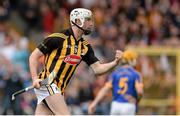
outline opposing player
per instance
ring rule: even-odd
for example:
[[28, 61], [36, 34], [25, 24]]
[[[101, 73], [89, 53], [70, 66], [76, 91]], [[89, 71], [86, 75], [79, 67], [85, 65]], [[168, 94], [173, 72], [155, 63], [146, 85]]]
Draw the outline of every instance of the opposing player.
[[110, 78], [99, 92], [95, 99], [90, 105], [88, 109], [88, 113], [90, 114], [94, 113], [95, 109], [97, 105], [100, 101], [106, 94], [109, 90], [112, 90], [113, 95], [113, 99], [112, 101], [110, 114], [113, 115], [134, 115], [136, 111], [136, 106], [140, 99], [141, 99], [143, 92], [143, 86], [142, 79], [139, 73], [133, 68], [136, 64], [137, 54], [134, 52], [130, 50], [128, 50], [124, 52], [122, 60], [122, 66], [121, 66], [111, 74]]
[[[101, 64], [94, 54], [94, 52], [91, 46], [87, 41], [82, 38], [83, 35], [87, 35], [91, 33], [91, 32], [94, 27], [94, 23], [92, 13], [90, 10], [82, 8], [77, 8], [72, 10], [70, 14], [70, 22], [71, 26], [70, 28], [59, 33], [54, 33], [46, 37], [44, 41], [33, 51], [29, 59], [30, 70], [33, 82], [33, 86], [36, 88], [35, 91], [38, 101], [36, 109], [35, 114], [42, 115], [52, 115], [50, 114], [59, 115], [69, 115], [70, 113], [65, 102], [64, 97], [65, 88], [66, 88], [76, 68], [80, 63], [82, 61], [86, 62], [93, 70], [95, 74], [101, 74], [105, 73], [113, 68], [118, 65], [123, 53], [117, 49], [114, 61], [107, 63]], [[57, 74], [56, 78], [51, 85], [43, 86], [40, 87], [40, 82], [48, 76], [54, 70]], [[38, 60], [41, 56], [45, 56], [45, 65], [43, 70], [38, 74], [37, 70]]]

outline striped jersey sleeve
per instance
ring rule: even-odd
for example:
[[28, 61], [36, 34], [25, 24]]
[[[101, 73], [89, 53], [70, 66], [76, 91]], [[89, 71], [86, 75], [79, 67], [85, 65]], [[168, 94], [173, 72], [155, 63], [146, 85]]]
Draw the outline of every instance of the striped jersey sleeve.
[[45, 56], [48, 52], [49, 53], [55, 49], [57, 49], [57, 48], [62, 46], [64, 40], [65, 39], [60, 37], [54, 36], [49, 36], [43, 40], [44, 41], [40, 43], [37, 47]]
[[97, 57], [96, 57], [92, 48], [90, 44], [86, 45], [88, 46], [88, 50], [85, 56], [83, 57], [83, 61], [85, 61], [89, 66], [94, 63], [98, 61], [99, 61]]

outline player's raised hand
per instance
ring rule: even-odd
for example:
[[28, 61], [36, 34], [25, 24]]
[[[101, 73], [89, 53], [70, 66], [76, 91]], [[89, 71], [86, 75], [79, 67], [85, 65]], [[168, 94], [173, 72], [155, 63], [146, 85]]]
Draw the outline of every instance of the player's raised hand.
[[123, 52], [120, 50], [116, 50], [115, 59], [118, 64], [119, 62], [123, 56]]

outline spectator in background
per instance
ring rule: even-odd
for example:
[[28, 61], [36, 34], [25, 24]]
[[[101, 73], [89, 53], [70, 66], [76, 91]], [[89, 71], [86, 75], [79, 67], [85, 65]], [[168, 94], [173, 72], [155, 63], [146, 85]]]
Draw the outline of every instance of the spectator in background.
[[0, 1], [0, 22], [3, 22], [9, 19], [10, 12], [9, 11], [9, 5], [7, 1]]
[[29, 32], [30, 31], [33, 29], [35, 29], [39, 28], [38, 25], [40, 26], [40, 21], [39, 23], [40, 19], [39, 10], [39, 5], [37, 0], [25, 0], [21, 2], [19, 6], [19, 11], [20, 15], [24, 21], [27, 27], [25, 31], [25, 35], [26, 33], [28, 36]]
[[12, 113], [16, 115], [20, 115], [23, 114], [22, 109], [20, 105], [20, 100], [22, 99], [18, 98], [14, 101], [11, 101], [11, 96], [14, 92], [23, 88], [23, 86], [20, 75], [18, 73], [16, 70], [14, 70], [13, 66], [10, 64], [9, 64], [6, 70], [6, 73], [4, 73], [3, 78], [3, 79], [5, 83], [4, 92], [3, 103], [4, 109], [2, 114], [5, 115], [9, 114], [8, 110], [9, 111], [12, 110]]
[[68, 22], [69, 18], [68, 14], [67, 9], [63, 8], [60, 8], [57, 12], [57, 13], [54, 23], [54, 27], [53, 32], [56, 32], [61, 31], [66, 28], [68, 28], [69, 24]]
[[42, 2], [44, 3], [40, 4], [40, 9], [42, 17], [41, 19], [42, 21], [43, 30], [45, 33], [49, 33], [48, 34], [53, 32], [54, 21], [55, 19], [54, 13], [50, 5], [50, 4], [47, 3], [49, 2]]
[[22, 70], [22, 72], [27, 72], [29, 71], [28, 68], [27, 64], [29, 56], [29, 49], [28, 51], [29, 39], [28, 41], [27, 37], [21, 36], [21, 34], [19, 34], [16, 30], [12, 28], [13, 29], [9, 29], [8, 32], [10, 37], [13, 38], [15, 46], [15, 51], [12, 55], [12, 59], [11, 60], [14, 66], [20, 67], [20, 70]]
[[142, 79], [137, 71], [133, 68], [136, 64], [137, 55], [135, 52], [128, 50], [124, 52], [122, 62], [122, 66], [115, 70], [111, 75], [109, 80], [105, 85], [99, 92], [95, 99], [90, 105], [88, 109], [89, 114], [92, 114], [95, 110], [96, 105], [100, 102], [108, 91], [108, 90], [112, 89], [113, 96], [113, 100], [111, 106], [111, 110], [110, 114], [113, 115], [135, 115], [136, 110], [136, 106], [141, 98], [143, 93], [143, 88]]
[[82, 83], [79, 85], [78, 102], [79, 100], [80, 104], [80, 105], [83, 112], [83, 114], [87, 114], [87, 110], [88, 108], [89, 102], [94, 99], [93, 92], [92, 88], [91, 90], [92, 86], [88, 81], [84, 79], [85, 80], [81, 80]]
[[15, 52], [16, 48], [14, 38], [11, 36], [10, 35], [8, 32], [5, 32], [4, 41], [2, 48], [0, 50], [0, 54], [4, 56], [8, 61], [9, 59], [9, 62], [11, 62], [13, 57], [13, 55]]
[[25, 37], [21, 36], [15, 29], [9, 29], [9, 35], [12, 39], [13, 38], [15, 46], [15, 50], [13, 54], [12, 53], [12, 57], [11, 61], [14, 68], [16, 69], [24, 83], [23, 84], [24, 88], [25, 87], [29, 86], [31, 81], [30, 78], [29, 73], [29, 69], [27, 64], [29, 56], [29, 49], [28, 51], [29, 40]]

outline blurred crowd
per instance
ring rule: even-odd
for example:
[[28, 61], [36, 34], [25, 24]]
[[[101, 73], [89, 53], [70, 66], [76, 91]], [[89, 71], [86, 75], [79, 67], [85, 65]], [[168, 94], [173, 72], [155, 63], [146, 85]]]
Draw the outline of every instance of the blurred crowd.
[[[0, 62], [0, 114], [33, 114], [36, 104], [36, 98], [32, 91], [24, 93], [23, 95], [18, 96], [15, 101], [10, 101], [12, 93], [25, 87], [31, 85], [31, 79], [28, 67], [28, 59], [31, 52], [37, 45], [40, 42], [49, 34], [55, 32], [59, 32], [69, 27], [69, 13], [73, 8], [82, 7], [91, 9], [94, 15], [95, 24], [95, 28], [93, 32], [90, 36], [85, 37], [92, 45], [98, 58], [103, 62], [112, 61], [116, 49], [124, 50], [126, 46], [144, 46], [142, 47], [151, 46], [165, 46], [178, 48], [180, 44], [180, 4], [179, 0], [0, 0]], [[137, 68], [142, 74], [145, 79], [145, 89], [149, 92], [145, 93], [145, 98], [151, 97], [158, 98], [175, 98], [176, 75], [175, 68], [175, 58], [164, 55], [163, 56], [150, 58], [146, 56], [140, 56], [138, 63]], [[101, 87], [103, 86], [107, 79], [109, 74], [106, 74], [100, 77], [96, 78], [91, 69], [90, 70], [84, 62], [78, 68], [74, 76], [65, 93], [65, 97], [72, 114], [87, 114], [87, 109], [88, 105], [94, 98]], [[111, 96], [110, 92], [105, 99], [97, 106], [96, 114], [109, 114]], [[162, 113], [166, 113], [175, 114], [175, 108], [171, 108]], [[156, 111], [152, 111], [148, 114], [156, 114]], [[41, 69], [43, 65], [40, 65], [39, 69]], [[146, 114], [146, 111], [141, 113]]]

